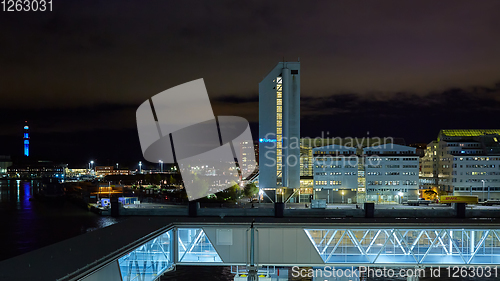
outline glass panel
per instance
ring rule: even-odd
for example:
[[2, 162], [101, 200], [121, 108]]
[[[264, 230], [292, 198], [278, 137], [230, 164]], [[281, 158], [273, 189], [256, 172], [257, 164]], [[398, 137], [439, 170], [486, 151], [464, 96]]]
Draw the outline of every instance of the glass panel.
[[179, 228], [178, 231], [178, 258], [180, 263], [184, 262], [189, 263], [195, 262], [198, 263], [221, 263], [222, 261], [212, 244], [204, 232], [201, 228]]
[[172, 257], [172, 229], [156, 238], [142, 245], [118, 260], [121, 274], [124, 281], [140, 280], [145, 281], [154, 280], [166, 270], [173, 266]]
[[455, 264], [459, 265], [470, 264], [497, 264], [500, 260], [500, 238], [499, 231], [493, 230], [480, 230], [446, 229], [442, 230], [432, 229], [311, 229], [305, 229], [306, 234], [325, 263], [344, 263], [403, 264]]

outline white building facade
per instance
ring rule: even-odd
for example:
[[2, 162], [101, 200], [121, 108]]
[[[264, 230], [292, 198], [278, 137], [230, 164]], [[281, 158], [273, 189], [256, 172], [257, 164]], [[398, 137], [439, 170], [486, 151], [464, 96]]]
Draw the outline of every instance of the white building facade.
[[394, 144], [387, 144], [379, 146], [364, 148], [363, 153], [365, 160], [366, 193], [367, 201], [379, 203], [402, 203], [408, 200], [414, 200], [418, 199], [419, 167], [419, 157], [416, 153], [416, 148]]
[[361, 153], [355, 148], [337, 145], [331, 145], [313, 149], [314, 161], [313, 165], [314, 191], [315, 199], [326, 199], [327, 203], [362, 203], [360, 197], [364, 201], [380, 203], [400, 203], [418, 198], [419, 162], [419, 158], [416, 154], [416, 148], [394, 144], [384, 144], [361, 149]]
[[437, 192], [442, 194], [465, 195], [477, 195], [480, 202], [488, 200], [500, 200], [500, 130], [442, 130], [438, 136], [438, 140], [434, 141], [429, 144], [421, 164], [422, 170], [420, 179], [422, 192], [426, 189], [432, 189]]
[[313, 177], [314, 199], [325, 199], [327, 203], [353, 203], [357, 202], [356, 198], [358, 185], [358, 157], [356, 154], [356, 148], [349, 147], [338, 145], [330, 145], [322, 147], [313, 148]]
[[286, 197], [284, 189], [292, 190], [300, 188], [300, 62], [279, 62], [259, 84], [259, 188], [267, 193], [270, 198], [274, 197], [278, 200], [276, 192]]

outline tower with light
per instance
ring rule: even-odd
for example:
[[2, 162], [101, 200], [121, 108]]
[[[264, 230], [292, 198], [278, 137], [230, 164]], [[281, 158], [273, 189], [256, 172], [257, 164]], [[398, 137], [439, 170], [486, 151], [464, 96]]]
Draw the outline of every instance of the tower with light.
[[24, 132], [24, 139], [23, 137], [24, 143], [24, 156], [28, 157], [29, 155], [29, 127], [27, 123], [27, 121], [25, 121]]
[[279, 62], [259, 84], [259, 167], [259, 187], [271, 197], [276, 197], [285, 189], [294, 190], [300, 188], [300, 62]]

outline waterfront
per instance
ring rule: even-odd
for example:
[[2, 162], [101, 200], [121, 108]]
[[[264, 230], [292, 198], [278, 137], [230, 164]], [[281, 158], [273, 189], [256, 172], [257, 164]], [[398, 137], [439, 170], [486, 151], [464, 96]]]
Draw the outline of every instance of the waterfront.
[[[1, 180], [0, 185], [0, 220], [2, 227], [0, 234], [1, 243], [0, 260], [7, 259], [72, 237], [102, 228], [127, 219], [123, 217], [117, 218], [100, 216], [67, 202], [61, 205], [54, 205], [29, 199], [33, 197], [33, 186], [35, 182], [13, 181]], [[229, 267], [198, 267], [178, 266], [176, 271], [165, 274], [160, 280], [190, 280], [202, 278], [206, 280], [232, 280], [233, 276]], [[423, 278], [419, 280], [472, 280], [476, 281], [489, 280], [495, 280], [495, 277], [485, 278], [457, 278], [445, 277], [447, 272], [443, 270], [440, 278]], [[366, 280], [406, 280], [406, 278], [370, 278]], [[312, 280], [309, 278], [291, 278], [291, 280]]]
[[52, 204], [33, 200], [33, 186], [36, 182], [32, 181], [0, 180], [0, 220], [2, 232], [0, 230], [0, 247], [3, 249], [0, 252], [0, 260], [7, 259], [51, 244], [56, 243], [87, 232], [111, 225], [125, 219], [123, 218], [103, 217], [88, 211], [83, 208], [68, 202], [61, 204]]

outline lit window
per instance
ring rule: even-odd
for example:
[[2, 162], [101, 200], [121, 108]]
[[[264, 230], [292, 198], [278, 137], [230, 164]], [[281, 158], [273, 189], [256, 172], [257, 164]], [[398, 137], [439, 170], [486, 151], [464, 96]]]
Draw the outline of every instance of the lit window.
[[277, 127], [282, 127], [282, 122], [283, 121], [279, 120], [277, 122]]
[[280, 120], [282, 119], [282, 113], [277, 113], [277, 119]]
[[281, 99], [282, 97], [282, 92], [277, 92], [277, 98]]
[[282, 105], [282, 99], [277, 99], [277, 105]]
[[277, 77], [277, 83], [281, 84], [282, 82], [282, 77]]
[[282, 112], [282, 106], [277, 106], [277, 112]]
[[282, 128], [280, 127], [278, 128], [277, 129], [277, 134], [282, 134]]

